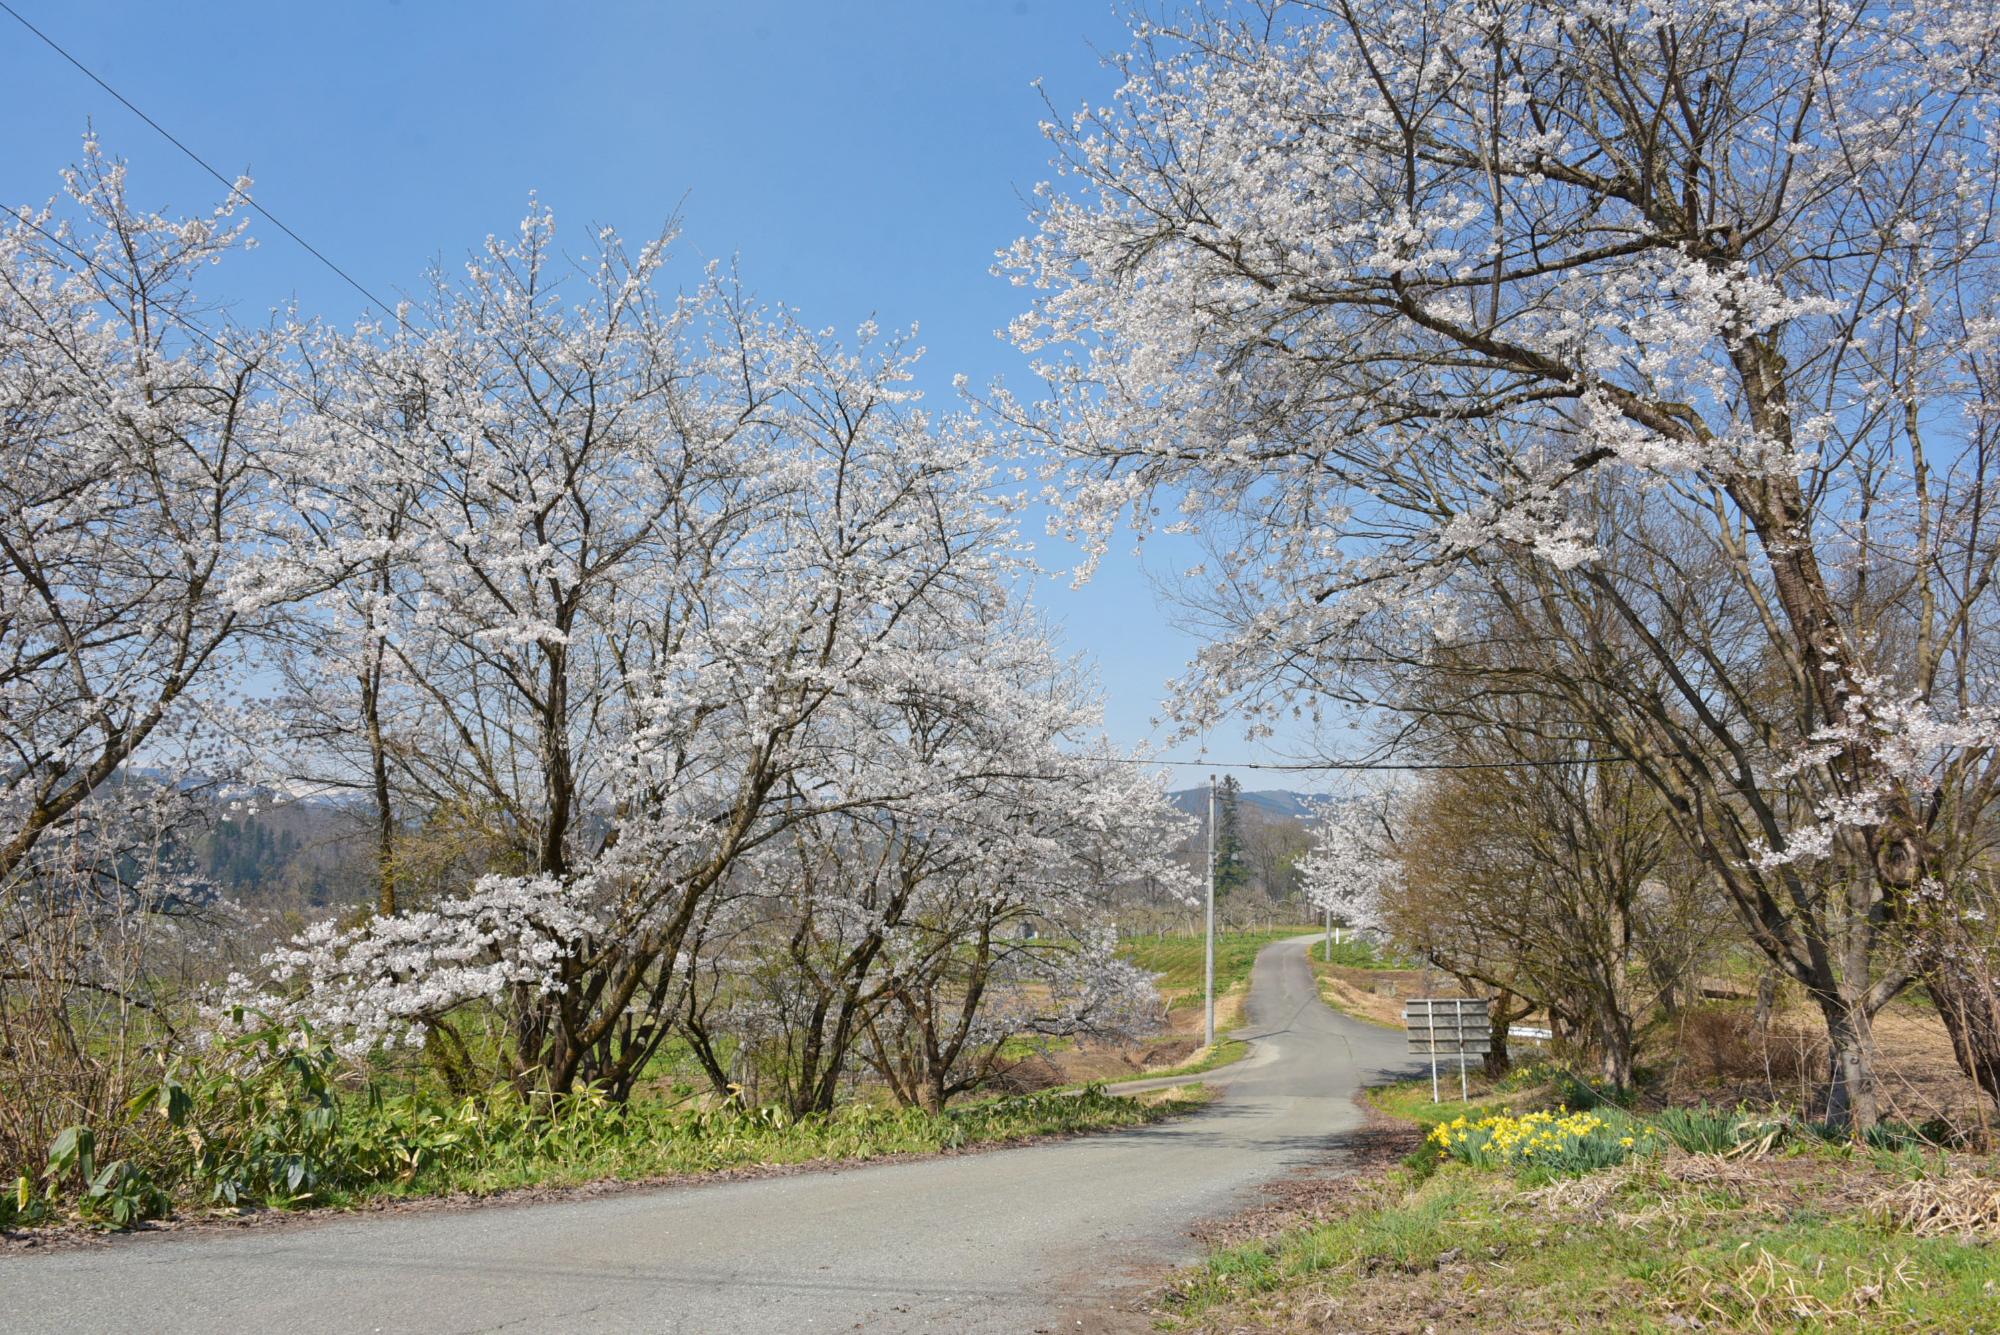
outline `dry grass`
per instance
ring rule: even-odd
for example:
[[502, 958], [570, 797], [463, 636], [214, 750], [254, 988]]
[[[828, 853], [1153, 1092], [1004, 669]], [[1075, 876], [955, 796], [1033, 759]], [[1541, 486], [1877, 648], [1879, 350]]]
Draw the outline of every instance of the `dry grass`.
[[1846, 1328], [1892, 1322], [1890, 1312], [1904, 1294], [1920, 1292], [1927, 1286], [1908, 1257], [1900, 1257], [1876, 1267], [1844, 1265], [1833, 1299], [1822, 1295], [1828, 1278], [1824, 1265], [1812, 1270], [1757, 1246], [1754, 1256], [1743, 1254], [1739, 1265], [1723, 1270], [1695, 1265], [1682, 1267], [1674, 1276], [1675, 1297], [1657, 1306], [1691, 1326], [1690, 1318], [1721, 1329], [1771, 1335], [1808, 1326]]
[[1870, 1213], [1886, 1227], [1918, 1236], [1953, 1236], [1968, 1242], [2000, 1242], [2000, 1179], [1970, 1172], [1961, 1171], [1917, 1179], [1877, 1193], [1870, 1203]]
[[1322, 1000], [1335, 1009], [1357, 1018], [1386, 1027], [1402, 1029], [1404, 1001], [1408, 996], [1427, 995], [1421, 971], [1359, 969], [1316, 961], [1312, 963]]
[[[1641, 1061], [1659, 1071], [1661, 1083], [1647, 1091], [1646, 1107], [1710, 1103], [1718, 1106], [1785, 1107], [1816, 1117], [1824, 1092], [1827, 1052], [1823, 1025], [1817, 1012], [1795, 1002], [1778, 1008], [1764, 1032], [1757, 1030], [1752, 1003], [1713, 1000], [1683, 1011], [1672, 1024], [1659, 1026], [1650, 1037]], [[1994, 1126], [1994, 1105], [1956, 1065], [1948, 1035], [1934, 1012], [1907, 1000], [1893, 1005], [1876, 1018], [1877, 1066], [1883, 1117], [1914, 1125], [1935, 1121], [1951, 1124], [1970, 1139], [1982, 1143]]]

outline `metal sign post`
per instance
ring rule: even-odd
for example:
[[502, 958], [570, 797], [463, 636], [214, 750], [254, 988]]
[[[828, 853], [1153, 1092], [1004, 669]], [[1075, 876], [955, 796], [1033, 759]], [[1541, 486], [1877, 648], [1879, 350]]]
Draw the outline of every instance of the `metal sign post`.
[[1462, 1101], [1469, 1100], [1468, 1056], [1486, 1054], [1491, 1048], [1490, 1002], [1483, 998], [1445, 998], [1421, 997], [1407, 1001], [1404, 1014], [1410, 1052], [1430, 1057], [1434, 1104], [1440, 1101], [1438, 1059], [1440, 1054], [1457, 1056], [1460, 1068]]

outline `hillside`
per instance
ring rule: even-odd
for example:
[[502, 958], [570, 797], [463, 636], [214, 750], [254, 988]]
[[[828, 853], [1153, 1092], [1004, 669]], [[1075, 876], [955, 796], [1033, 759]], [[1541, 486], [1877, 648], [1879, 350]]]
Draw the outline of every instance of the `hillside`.
[[[1318, 805], [1326, 799], [1309, 793], [1275, 789], [1241, 792], [1238, 801], [1244, 810], [1264, 818], [1284, 818], [1309, 822], [1315, 818]], [[1204, 816], [1207, 807], [1208, 789], [1203, 786], [1172, 792], [1171, 798], [1177, 808], [1198, 818]]]

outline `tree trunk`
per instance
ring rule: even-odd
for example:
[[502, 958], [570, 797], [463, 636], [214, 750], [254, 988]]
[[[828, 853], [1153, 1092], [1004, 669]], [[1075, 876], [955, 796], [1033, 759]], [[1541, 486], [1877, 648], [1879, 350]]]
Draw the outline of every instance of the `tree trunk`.
[[[1512, 1025], [1526, 1017], [1531, 1008], [1507, 988], [1498, 988], [1491, 1002], [1491, 1032], [1490, 1047], [1484, 1059], [1484, 1071], [1489, 1078], [1497, 1080], [1508, 1074], [1512, 1068], [1509, 1034]], [[1481, 987], [1460, 979], [1466, 993], [1477, 995]]]
[[[399, 908], [395, 878], [395, 819], [382, 718], [382, 696], [387, 647], [380, 633], [371, 628], [368, 658], [360, 679], [362, 714], [370, 754], [371, 784], [377, 830], [378, 913], [386, 918], [395, 916]], [[386, 561], [377, 566], [377, 589], [386, 598], [392, 587], [392, 577]]]
[[1622, 1093], [1630, 1087], [1632, 1079], [1634, 1041], [1630, 1022], [1623, 1014], [1612, 1008], [1605, 1008], [1600, 1014], [1597, 1027], [1600, 1052], [1599, 1068], [1603, 1079], [1615, 1091]]
[[1872, 1020], [1864, 1004], [1836, 998], [1822, 998], [1821, 1005], [1830, 1040], [1829, 1076], [1825, 1117], [1829, 1125], [1859, 1133], [1873, 1127], [1879, 1119]]
[[1508, 1074], [1512, 1066], [1508, 1042], [1505, 1022], [1497, 1018], [1492, 1029], [1489, 1048], [1484, 1057], [1484, 1073], [1490, 1079], [1498, 1079]]
[[1979, 976], [1963, 966], [1935, 965], [1927, 971], [1926, 983], [1950, 1037], [1959, 1067], [1988, 1095], [2000, 1103], [2000, 993], [1993, 978]]

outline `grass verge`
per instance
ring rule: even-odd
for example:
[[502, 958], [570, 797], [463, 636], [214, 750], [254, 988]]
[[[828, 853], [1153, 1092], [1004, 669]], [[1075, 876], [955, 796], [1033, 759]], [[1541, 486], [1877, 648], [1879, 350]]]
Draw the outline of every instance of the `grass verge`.
[[1379, 970], [1407, 970], [1415, 967], [1415, 963], [1386, 952], [1366, 940], [1352, 938], [1337, 942], [1329, 942], [1323, 938], [1312, 946], [1309, 953], [1312, 960], [1348, 968]]
[[1095, 1086], [1067, 1098], [1044, 1093], [974, 1102], [939, 1114], [854, 1104], [831, 1113], [791, 1120], [771, 1110], [741, 1113], [691, 1113], [636, 1107], [624, 1116], [606, 1116], [598, 1133], [551, 1139], [505, 1140], [492, 1151], [452, 1163], [439, 1171], [380, 1188], [389, 1195], [483, 1193], [524, 1186], [567, 1186], [602, 1180], [673, 1178], [765, 1167], [859, 1161], [987, 1147], [1150, 1124], [1202, 1106], [1210, 1096], [1202, 1089], [1174, 1089], [1136, 1098], [1112, 1096]]
[[[1063, 1096], [1050, 1092], [973, 1102], [938, 1114], [857, 1103], [826, 1114], [790, 1119], [776, 1109], [691, 1111], [644, 1098], [620, 1105], [584, 1094], [538, 1114], [506, 1094], [449, 1103], [400, 1096], [341, 1115], [307, 1160], [294, 1152], [286, 1159], [309, 1170], [296, 1180], [240, 1173], [227, 1193], [218, 1193], [216, 1176], [171, 1163], [112, 1165], [135, 1189], [122, 1195], [66, 1190], [73, 1166], [62, 1165], [46, 1195], [21, 1192], [0, 1215], [0, 1228], [49, 1223], [121, 1228], [154, 1217], [238, 1213], [247, 1208], [358, 1207], [375, 1200], [489, 1194], [528, 1188], [562, 1188], [603, 1181], [654, 1181], [798, 1165], [850, 1162], [1006, 1145], [1153, 1123], [1203, 1106], [1212, 1094], [1196, 1085], [1135, 1097], [1110, 1096], [1099, 1086]], [[87, 1165], [86, 1181], [110, 1170]]]
[[1197, 1050], [1188, 1061], [1166, 1069], [1142, 1071], [1135, 1079], [1148, 1080], [1198, 1075], [1229, 1065], [1243, 1058], [1248, 1053], [1249, 1045], [1246, 1041], [1232, 1038], [1222, 1038], [1212, 1047]]
[[[1419, 1155], [1404, 1166], [1349, 1185], [1340, 1203], [1311, 1222], [1222, 1249], [1182, 1278], [1169, 1297], [1167, 1323], [1182, 1330], [1511, 1331], [2000, 1331], [2000, 1165], [1955, 1155], [1892, 1154], [1805, 1142], [1762, 1156], [1695, 1154], [1672, 1148], [1586, 1174], [1542, 1178]], [[1377, 1091], [1376, 1107], [1430, 1123], [1485, 1116], [1491, 1107], [1428, 1103], [1428, 1087]]]

